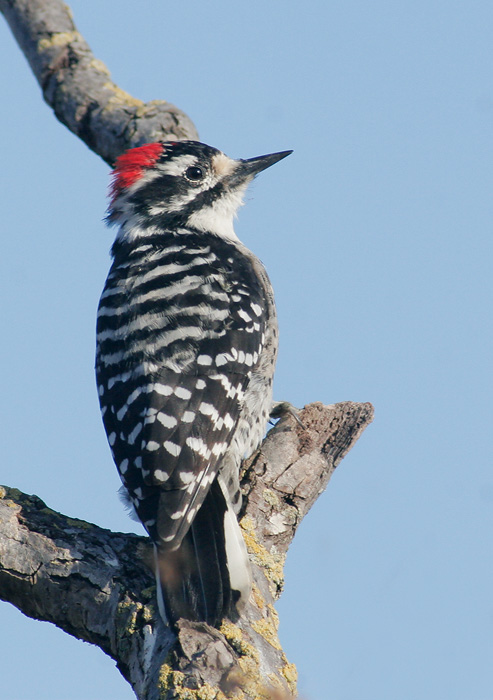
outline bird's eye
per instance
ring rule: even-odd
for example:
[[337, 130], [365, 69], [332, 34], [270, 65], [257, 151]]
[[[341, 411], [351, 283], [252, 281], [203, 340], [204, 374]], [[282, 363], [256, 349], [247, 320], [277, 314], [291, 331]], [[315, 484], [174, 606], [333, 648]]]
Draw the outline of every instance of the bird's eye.
[[185, 172], [185, 176], [188, 180], [196, 182], [202, 179], [204, 175], [203, 168], [196, 166], [189, 166]]

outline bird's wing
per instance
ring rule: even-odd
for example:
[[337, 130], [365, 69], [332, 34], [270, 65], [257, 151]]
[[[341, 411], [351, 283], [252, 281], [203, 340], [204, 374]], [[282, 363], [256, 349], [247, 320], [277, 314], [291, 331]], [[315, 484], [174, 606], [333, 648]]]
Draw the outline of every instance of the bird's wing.
[[[190, 321], [185, 324], [183, 337], [176, 335], [176, 348], [170, 343], [162, 357], [160, 369], [151, 374], [135, 372], [114, 386], [105, 398], [106, 404], [103, 418], [117, 466], [139, 518], [155, 541], [170, 549], [178, 547], [203, 501], [215, 477], [223, 456], [230, 449], [233, 435], [241, 412], [244, 393], [259, 361], [264, 342], [266, 301], [258, 289], [247, 295], [229, 294], [227, 319], [220, 322], [208, 322], [206, 331], [200, 339], [188, 337]], [[183, 371], [176, 371], [177, 347], [183, 357], [184, 348], [192, 357]]]

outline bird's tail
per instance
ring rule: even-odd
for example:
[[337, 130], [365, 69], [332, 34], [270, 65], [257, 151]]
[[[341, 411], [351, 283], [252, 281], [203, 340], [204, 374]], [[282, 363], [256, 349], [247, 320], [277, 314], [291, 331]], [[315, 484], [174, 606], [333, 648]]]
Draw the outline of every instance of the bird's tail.
[[160, 545], [155, 545], [155, 556], [158, 603], [161, 615], [166, 622], [174, 623], [180, 618], [198, 621], [204, 621], [213, 626], [218, 626], [224, 617], [235, 621], [250, 596], [252, 581], [248, 554], [236, 516], [231, 506], [225, 485], [219, 475], [214, 481], [202, 505], [178, 549], [171, 551]]

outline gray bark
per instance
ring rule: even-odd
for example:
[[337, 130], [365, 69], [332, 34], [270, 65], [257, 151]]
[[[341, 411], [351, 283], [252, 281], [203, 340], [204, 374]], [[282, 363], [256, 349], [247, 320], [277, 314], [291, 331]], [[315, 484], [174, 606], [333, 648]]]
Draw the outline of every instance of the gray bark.
[[244, 465], [243, 483], [246, 502], [241, 522], [253, 566], [254, 588], [250, 602], [238, 624], [225, 621], [219, 631], [203, 624], [180, 621], [177, 637], [163, 625], [157, 613], [154, 580], [150, 570], [151, 558], [147, 538], [112, 532], [49, 510], [40, 499], [3, 486], [0, 493], [0, 598], [15, 605], [29, 617], [52, 622], [74, 636], [95, 644], [112, 657], [140, 700], [170, 700], [176, 697], [215, 697], [219, 687], [224, 694], [241, 687], [245, 699], [272, 697], [276, 691], [290, 698], [296, 691], [296, 669], [285, 658], [277, 634], [278, 617], [273, 606], [283, 589], [283, 566], [287, 550], [300, 522], [325, 487], [338, 463], [349, 451], [373, 417], [372, 405], [347, 402], [331, 406], [311, 404], [300, 413], [303, 428], [288, 413], [268, 434], [259, 451]]
[[113, 83], [109, 71], [102, 61], [96, 58], [88, 45], [75, 26], [69, 8], [59, 0], [0, 0], [0, 11], [4, 15], [40, 86], [45, 100], [57, 118], [111, 166], [124, 150], [150, 141], [197, 139], [197, 132], [191, 120], [178, 108], [162, 99], [145, 103], [130, 95]]
[[[253, 567], [254, 585], [250, 602], [237, 625], [225, 621], [219, 631], [203, 624], [180, 621], [176, 635], [158, 619], [148, 540], [133, 535], [114, 533], [50, 510], [39, 498], [0, 486], [0, 597], [35, 619], [50, 621], [73, 636], [95, 644], [112, 657], [140, 700], [219, 699], [241, 689], [243, 700], [292, 697], [296, 691], [296, 670], [285, 657], [277, 636], [277, 615], [273, 606], [283, 588], [283, 562], [298, 525], [327, 484], [333, 471], [373, 418], [372, 405], [346, 402], [331, 407], [313, 403], [300, 413], [301, 425], [287, 413], [269, 433], [260, 449], [243, 467], [242, 485], [245, 497], [241, 523]], [[194, 125], [182, 111], [162, 100], [145, 104], [127, 94], [111, 81], [108, 70], [93, 54], [72, 21], [69, 9], [60, 0], [0, 0], [0, 7], [30, 65], [48, 103], [58, 119], [110, 165], [127, 148], [155, 140], [197, 139]]]

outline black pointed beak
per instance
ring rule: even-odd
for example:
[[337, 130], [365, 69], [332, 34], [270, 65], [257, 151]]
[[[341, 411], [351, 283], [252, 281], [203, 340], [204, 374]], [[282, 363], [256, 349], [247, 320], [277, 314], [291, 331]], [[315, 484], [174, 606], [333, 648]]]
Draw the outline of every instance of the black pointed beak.
[[262, 171], [288, 156], [294, 151], [291, 150], [281, 152], [260, 156], [245, 160], [239, 160], [235, 175], [242, 180], [249, 180]]

